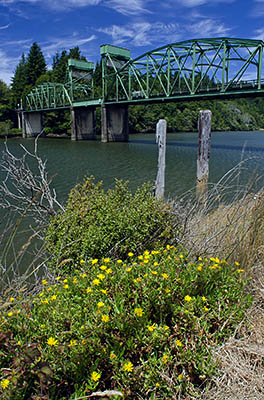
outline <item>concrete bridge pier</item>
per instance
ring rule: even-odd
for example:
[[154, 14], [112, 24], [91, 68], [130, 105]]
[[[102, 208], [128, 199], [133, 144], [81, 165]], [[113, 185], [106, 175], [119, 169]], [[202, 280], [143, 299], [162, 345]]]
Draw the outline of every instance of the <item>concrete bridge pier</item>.
[[43, 122], [42, 113], [40, 112], [23, 112], [22, 117], [22, 134], [23, 138], [35, 137], [42, 133], [43, 129]]
[[71, 108], [71, 140], [75, 141], [80, 140], [96, 140], [96, 107], [77, 107], [75, 108]]
[[121, 141], [123, 142], [128, 141], [129, 136], [128, 125], [128, 105], [103, 105], [101, 111], [102, 111], [101, 132], [101, 141], [105, 143], [108, 142], [116, 142]]

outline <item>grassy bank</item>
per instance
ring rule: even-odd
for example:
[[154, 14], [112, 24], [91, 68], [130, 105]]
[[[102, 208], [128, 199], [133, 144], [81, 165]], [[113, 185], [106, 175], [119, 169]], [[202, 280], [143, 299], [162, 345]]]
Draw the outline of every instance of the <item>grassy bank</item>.
[[[158, 399], [261, 399], [262, 389], [253, 385], [261, 374], [261, 354], [253, 345], [254, 341], [261, 340], [263, 313], [261, 306], [262, 295], [263, 225], [264, 206], [263, 193], [253, 196], [246, 193], [230, 205], [210, 206], [212, 212], [207, 212], [198, 204], [165, 204], [154, 199], [146, 185], [132, 195], [126, 185], [117, 182], [116, 187], [105, 193], [101, 187], [89, 179], [72, 190], [64, 212], [57, 213], [51, 220], [46, 234], [46, 247], [49, 251], [46, 274], [32, 292], [20, 287], [9, 289], [4, 293], [1, 305], [0, 341], [1, 399], [76, 399], [95, 398]], [[247, 368], [253, 363], [256, 372], [249, 385], [243, 385], [247, 378]]]

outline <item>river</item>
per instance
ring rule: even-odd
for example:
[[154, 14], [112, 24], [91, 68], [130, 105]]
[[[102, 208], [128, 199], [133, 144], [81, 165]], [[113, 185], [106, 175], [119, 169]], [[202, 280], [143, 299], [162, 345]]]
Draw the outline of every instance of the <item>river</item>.
[[[129, 143], [103, 143], [99, 141], [85, 141], [73, 142], [66, 138], [44, 138], [38, 140], [38, 150], [42, 158], [47, 160], [47, 169], [50, 176], [56, 175], [53, 181], [59, 200], [64, 202], [70, 189], [85, 176], [93, 175], [97, 181], [102, 180], [105, 188], [112, 187], [115, 178], [128, 180], [132, 190], [144, 182], [148, 181], [155, 182], [157, 170], [157, 147], [154, 134], [145, 134], [143, 135], [130, 135]], [[244, 159], [244, 168], [240, 174], [240, 184], [246, 184], [251, 178], [253, 171], [257, 171], [260, 176], [264, 171], [264, 131], [255, 131], [253, 132], [212, 132], [209, 182], [214, 183], [218, 182], [225, 173], [237, 165], [240, 161]], [[177, 133], [167, 135], [166, 164], [166, 196], [172, 197], [180, 195], [195, 186], [197, 149], [198, 140], [197, 133]], [[21, 152], [20, 143], [30, 150], [34, 149], [34, 139], [8, 139], [9, 150], [18, 157]], [[4, 140], [0, 140], [0, 150], [4, 150]]]

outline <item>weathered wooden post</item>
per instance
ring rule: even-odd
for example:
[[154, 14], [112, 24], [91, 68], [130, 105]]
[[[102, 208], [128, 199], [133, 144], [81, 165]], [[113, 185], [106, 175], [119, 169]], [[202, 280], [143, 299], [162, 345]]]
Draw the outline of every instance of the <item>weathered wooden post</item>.
[[158, 198], [162, 198], [164, 197], [165, 187], [165, 167], [166, 145], [166, 140], [167, 124], [166, 120], [162, 119], [160, 119], [157, 124], [156, 127], [156, 143], [158, 143], [158, 170], [154, 188], [153, 192], [154, 196]]
[[208, 181], [209, 169], [210, 147], [211, 143], [211, 120], [212, 114], [210, 110], [204, 110], [199, 112], [198, 122], [199, 144], [198, 148], [197, 171], [197, 196], [200, 201], [205, 205], [207, 200]]

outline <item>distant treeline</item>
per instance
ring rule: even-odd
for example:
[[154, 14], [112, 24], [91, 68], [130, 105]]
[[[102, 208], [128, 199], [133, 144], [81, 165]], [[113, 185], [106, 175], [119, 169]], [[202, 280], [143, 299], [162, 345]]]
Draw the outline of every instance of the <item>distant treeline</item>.
[[[199, 109], [211, 109], [213, 117], [211, 129], [219, 131], [240, 130], [255, 130], [264, 128], [264, 100], [260, 97], [228, 100], [196, 101], [176, 103], [129, 106], [129, 125], [131, 133], [144, 133], [153, 132], [158, 118], [166, 118], [169, 132], [186, 131], [192, 132], [197, 130], [197, 120]], [[7, 133], [17, 127], [16, 109], [24, 97], [34, 86], [43, 82], [65, 82], [67, 71], [67, 62], [69, 58], [85, 60], [78, 47], [56, 53], [53, 58], [52, 68], [48, 71], [46, 62], [40, 47], [37, 43], [33, 43], [27, 56], [22, 54], [21, 59], [15, 70], [10, 88], [0, 79], [0, 133]], [[69, 111], [44, 112], [44, 129], [46, 134], [52, 133], [61, 134], [70, 133], [70, 118]], [[101, 97], [101, 65], [97, 63], [94, 74], [95, 97]], [[97, 114], [97, 129], [100, 133], [100, 109]]]

